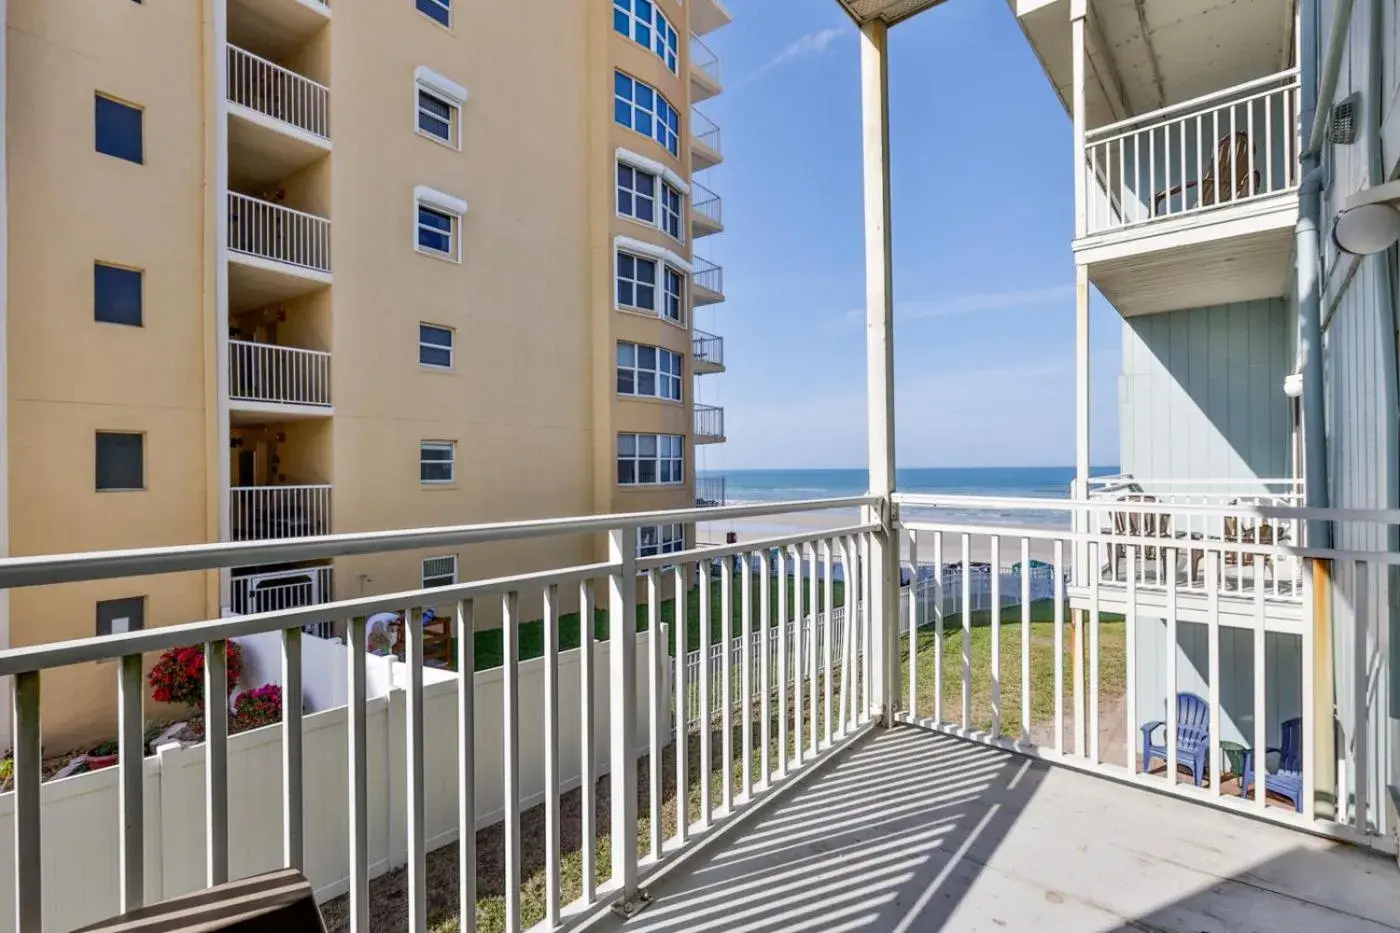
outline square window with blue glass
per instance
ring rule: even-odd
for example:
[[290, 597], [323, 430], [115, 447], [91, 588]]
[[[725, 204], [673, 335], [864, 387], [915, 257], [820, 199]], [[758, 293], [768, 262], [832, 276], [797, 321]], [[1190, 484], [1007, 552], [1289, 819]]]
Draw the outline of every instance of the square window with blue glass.
[[452, 0], [416, 0], [416, 6], [417, 10], [445, 27], [451, 27], [451, 6]]
[[95, 98], [95, 143], [98, 152], [139, 164], [144, 163], [143, 134], [143, 112], [140, 108], [97, 94]]

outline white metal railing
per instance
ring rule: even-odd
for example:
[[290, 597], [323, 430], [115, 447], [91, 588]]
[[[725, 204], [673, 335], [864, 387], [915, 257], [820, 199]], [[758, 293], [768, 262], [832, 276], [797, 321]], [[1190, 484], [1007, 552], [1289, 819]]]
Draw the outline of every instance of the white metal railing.
[[720, 60], [713, 50], [697, 36], [691, 35], [691, 64], [693, 68], [702, 72], [717, 84], [721, 84]]
[[239, 400], [321, 406], [331, 406], [331, 355], [327, 352], [231, 339], [229, 343], [230, 364], [229, 369], [230, 397]]
[[724, 341], [722, 337], [698, 330], [693, 330], [693, 356], [696, 361], [718, 365], [724, 365]]
[[233, 45], [227, 45], [227, 92], [229, 101], [249, 108], [322, 138], [329, 140], [330, 90], [323, 85]]
[[718, 226], [722, 226], [722, 202], [720, 196], [703, 185], [693, 181], [691, 194], [693, 211]]
[[[332, 576], [333, 570], [331, 564], [233, 576], [230, 582], [230, 610], [236, 614], [253, 614], [301, 608], [329, 602], [333, 596]], [[334, 633], [334, 622], [317, 622], [302, 627], [305, 632], [321, 638], [331, 638]]]
[[[1175, 574], [1177, 587], [1184, 592], [1205, 592], [1208, 582], [1204, 564], [1209, 554], [1199, 542], [1214, 541], [1221, 552], [1217, 559], [1221, 564], [1216, 580], [1221, 592], [1248, 592], [1255, 582], [1251, 572], [1253, 558], [1239, 547], [1248, 544], [1301, 545], [1304, 522], [1298, 519], [1264, 519], [1251, 511], [1257, 506], [1296, 507], [1305, 504], [1302, 479], [1266, 478], [1250, 480], [1141, 478], [1125, 475], [1090, 479], [1090, 499], [1099, 505], [1090, 514], [1091, 527], [1112, 538], [1149, 537], [1170, 540], [1181, 547], [1181, 567], [1167, 567], [1162, 549], [1153, 549], [1135, 568], [1138, 586], [1163, 589]], [[1302, 562], [1294, 556], [1282, 555], [1264, 561], [1266, 592], [1270, 598], [1297, 602], [1302, 598]], [[1126, 572], [1124, 547], [1111, 545], [1104, 552], [1103, 579], [1121, 585]], [[1123, 502], [1145, 506], [1144, 512], [1129, 511], [1116, 507]], [[1212, 506], [1205, 510], [1180, 511], [1174, 506]]]
[[[1375, 741], [1388, 715], [1373, 686], [1389, 674], [1383, 635], [1389, 628], [1390, 581], [1400, 555], [1390, 551], [1356, 551], [1275, 544], [1107, 535], [1086, 519], [1101, 508], [1097, 502], [1055, 500], [1056, 509], [1074, 513], [1083, 532], [1023, 522], [1013, 527], [974, 522], [908, 521], [899, 523], [901, 559], [905, 564], [988, 561], [994, 567], [1039, 556], [1053, 568], [1054, 600], [1039, 613], [1023, 593], [1021, 610], [976, 617], [968, 596], [968, 573], [954, 585], [952, 612], [945, 597], [914, 605], [914, 626], [929, 633], [901, 661], [900, 720], [1217, 806], [1359, 842], [1377, 841], [1390, 833], [1383, 786], [1389, 772]], [[1189, 547], [1203, 551], [1208, 598], [1191, 598], [1170, 574], [1160, 591], [1137, 585], [1136, 565], [1163, 560], [1176, 567]], [[1044, 500], [896, 494], [898, 508], [1035, 514], [1045, 510]], [[1400, 524], [1400, 511], [1298, 509], [1261, 505], [1253, 509], [1256, 520], [1390, 526]], [[1295, 607], [1271, 599], [1267, 566], [1288, 559], [1317, 567], [1301, 579], [1308, 598]], [[1106, 551], [1120, 549], [1127, 568], [1122, 586], [1108, 587], [1098, 572]], [[1228, 568], [1231, 553], [1241, 555], [1251, 582], [1228, 593], [1216, 581]], [[1316, 630], [1311, 610], [1314, 594], [1328, 598], [1337, 628]], [[1147, 517], [1162, 507], [1158, 503], [1123, 503], [1114, 506]], [[1329, 664], [1326, 697], [1316, 693], [1317, 662]], [[1275, 804], [1293, 780], [1297, 808]], [[1268, 784], [1243, 773], [1246, 752]], [[1175, 511], [1211, 514], [1219, 507], [1178, 505]], [[1180, 710], [1204, 710], [1194, 721], [1178, 721]]]
[[[520, 852], [524, 832], [538, 833], [546, 866], [531, 884], [541, 895], [527, 903], [521, 863], [507, 856], [498, 891], [505, 930], [519, 930], [539, 920], [549, 929], [565, 921], [561, 873], [561, 799], [574, 786], [582, 796], [581, 899], [568, 907], [570, 919], [614, 905], [630, 915], [647, 878], [712, 830], [743, 813], [790, 777], [842, 749], [870, 727], [878, 686], [866, 664], [861, 677], [832, 677], [876, 644], [868, 622], [844, 626], [839, 642], [824, 631], [821, 650], [783, 653], [777, 682], [720, 658], [721, 689], [741, 683], [741, 702], [714, 717], [721, 740], [699, 743], [697, 774], [688, 753], [668, 755], [674, 739], [688, 743], [685, 703], [689, 679], [685, 597], [698, 569], [719, 561], [720, 579], [698, 588], [699, 690], [708, 703], [711, 620], [768, 638], [772, 605], [832, 605], [831, 560], [868, 562], [877, 525], [861, 524], [738, 545], [636, 558], [637, 527], [662, 522], [689, 524], [711, 515], [688, 510], [627, 516], [596, 516], [334, 536], [306, 542], [223, 543], [107, 553], [0, 559], [0, 589], [375, 553], [468, 548], [492, 542], [603, 533], [610, 538], [610, 560], [453, 585], [0, 651], [0, 677], [12, 678], [14, 701], [13, 811], [15, 928], [21, 933], [73, 927], [142, 906], [152, 890], [160, 899], [230, 879], [230, 847], [237, 847], [239, 875], [287, 865], [305, 870], [317, 891], [348, 891], [348, 927], [354, 933], [368, 933], [371, 855], [384, 849], [369, 817], [386, 813], [369, 771], [373, 758], [400, 758], [389, 835], [400, 834], [391, 865], [406, 865], [408, 928], [424, 929], [428, 908], [427, 849], [456, 844], [462, 877], [459, 921], [470, 930], [477, 910], [477, 826], [503, 822], [506, 851]], [[227, 706], [207, 703], [203, 749], [204, 807], [162, 812], [160, 855], [147, 837], [143, 657], [172, 648], [202, 643], [209, 693], [224, 689], [229, 639], [280, 632], [283, 709], [280, 724], [258, 731], [281, 761], [281, 781], [258, 785], [271, 800], [231, 822], [230, 787], [265, 777], [266, 753], [251, 766], [231, 752]], [[119, 885], [78, 898], [53, 868], [94, 851], [91, 833], [60, 831], [58, 795], [41, 792], [40, 684], [49, 671], [102, 660], [116, 661], [119, 755], [111, 795], [110, 840]], [[335, 739], [305, 717], [303, 659], [303, 625], [336, 621], [346, 629], [346, 706], [322, 713]], [[500, 609], [504, 667], [488, 678], [428, 675], [423, 661], [427, 630], [414, 606], [448, 605], [460, 670], [474, 671], [477, 620]], [[382, 726], [395, 705], [370, 696], [369, 616], [403, 612], [404, 663], [392, 676], [403, 710], [396, 727]], [[638, 838], [640, 810], [649, 817], [642, 845], [613, 847], [610, 880], [598, 877], [597, 782], [605, 755], [614, 782], [636, 786], [639, 758], [647, 758], [650, 795], [611, 795], [611, 838]], [[788, 586], [786, 576], [730, 573], [736, 554], [761, 564], [770, 548], [799, 547], [826, 567], [823, 585]], [[573, 605], [586, 618], [606, 612], [608, 641], [583, 640], [570, 679], [562, 677], [557, 621]], [[517, 628], [538, 610], [545, 635], [536, 699], [524, 700]], [[852, 509], [875, 501], [862, 497], [720, 509], [720, 519]], [[344, 792], [344, 821], [325, 827], [307, 817], [312, 777]], [[203, 858], [203, 877], [179, 890], [189, 871], [147, 871], [172, 846], [189, 861], [192, 844]], [[660, 633], [663, 586], [679, 594], [675, 655], [668, 659]], [[527, 793], [544, 799], [543, 829], [521, 822]], [[869, 572], [853, 574], [844, 597], [856, 604], [867, 603]], [[521, 754], [526, 727], [544, 744], [541, 756]], [[482, 766], [477, 750], [494, 742], [496, 767]], [[663, 812], [679, 813], [674, 833], [665, 838]], [[641, 603], [648, 631], [639, 635], [635, 621]], [[674, 811], [664, 778], [675, 773]], [[543, 704], [543, 726], [536, 725], [531, 704]], [[112, 780], [97, 773], [78, 780]]]
[[723, 294], [723, 273], [722, 268], [714, 263], [700, 257], [694, 257], [692, 278], [695, 286], [717, 294]]
[[692, 106], [691, 132], [693, 141], [705, 146], [716, 154], [721, 154], [720, 127]]
[[696, 478], [695, 503], [697, 507], [715, 508], [724, 506], [726, 502], [726, 477], [720, 476], [701, 476]]
[[252, 541], [327, 535], [331, 528], [331, 485], [281, 485], [234, 487], [230, 488], [230, 534], [233, 541]]
[[1085, 158], [1088, 233], [1097, 233], [1292, 191], [1299, 185], [1298, 71], [1290, 70], [1087, 132]]
[[700, 437], [715, 438], [724, 438], [724, 411], [722, 407], [708, 405], [696, 404], [694, 408], [694, 434]]
[[239, 193], [229, 191], [229, 250], [327, 273], [331, 271], [330, 236], [330, 223], [327, 219]]

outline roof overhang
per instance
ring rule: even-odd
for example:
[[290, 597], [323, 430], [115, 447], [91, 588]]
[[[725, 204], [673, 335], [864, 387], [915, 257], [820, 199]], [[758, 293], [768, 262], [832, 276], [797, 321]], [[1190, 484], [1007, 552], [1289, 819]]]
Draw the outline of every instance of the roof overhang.
[[837, 0], [859, 26], [877, 20], [883, 20], [886, 25], [892, 26], [940, 3], [945, 0]]

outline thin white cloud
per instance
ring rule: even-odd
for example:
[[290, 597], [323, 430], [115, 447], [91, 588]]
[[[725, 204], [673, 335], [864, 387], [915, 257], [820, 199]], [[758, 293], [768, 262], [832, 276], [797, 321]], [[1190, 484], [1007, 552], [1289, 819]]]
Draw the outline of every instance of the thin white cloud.
[[729, 89], [731, 93], [735, 90], [754, 81], [770, 72], [794, 61], [823, 55], [836, 40], [848, 32], [840, 28], [828, 28], [801, 36], [787, 45], [772, 58], [753, 72], [742, 78]]
[[[958, 316], [975, 313], [1015, 310], [1073, 299], [1073, 285], [1058, 285], [1043, 288], [976, 293], [940, 299], [925, 299], [909, 301], [895, 301], [895, 316], [897, 321], [909, 321]], [[866, 313], [864, 307], [849, 310], [842, 316], [844, 320], [855, 321], [863, 319]]]

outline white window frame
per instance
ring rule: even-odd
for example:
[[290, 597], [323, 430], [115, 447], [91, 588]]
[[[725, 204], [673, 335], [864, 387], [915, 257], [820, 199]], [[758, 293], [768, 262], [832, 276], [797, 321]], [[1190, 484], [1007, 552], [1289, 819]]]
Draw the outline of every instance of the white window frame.
[[[679, 74], [679, 33], [662, 11], [659, 0], [650, 0], [654, 18], [649, 22], [640, 19], [636, 12], [636, 0], [627, 0], [627, 9], [622, 11], [627, 18], [628, 32], [620, 33], [635, 43], [653, 52], [673, 74]], [[670, 38], [675, 40], [674, 46], [662, 39], [662, 32], [657, 29], [658, 21], [664, 25]], [[639, 25], [649, 30], [648, 43], [638, 38], [637, 32]], [[614, 31], [619, 32], [616, 28], [616, 13], [620, 11], [614, 1]], [[671, 60], [667, 60], [666, 52], [670, 52]]]
[[[427, 186], [416, 186], [414, 193], [413, 220], [413, 244], [415, 251], [423, 255], [460, 264], [462, 252], [462, 220], [468, 209], [467, 202]], [[419, 241], [419, 234], [424, 225], [420, 222], [420, 208], [448, 217], [451, 221], [449, 234], [450, 250], [446, 252], [423, 246]], [[429, 227], [435, 232], [440, 233], [435, 227]]]
[[[654, 244], [624, 236], [614, 236], [614, 259], [613, 302], [616, 310], [653, 316], [677, 326], [685, 327], [690, 305], [689, 296], [689, 282], [692, 270], [691, 264], [672, 251]], [[617, 285], [620, 275], [620, 265], [617, 258], [623, 254], [656, 261], [658, 266], [658, 276], [656, 285], [657, 305], [655, 309], [622, 304], [618, 299]], [[671, 317], [666, 310], [667, 287], [667, 271], [678, 277], [680, 290], [676, 296], [678, 300], [678, 317]]]
[[[666, 348], [645, 344], [639, 344], [629, 341], [618, 341], [618, 348], [631, 347], [633, 352], [633, 365], [627, 366], [618, 361], [616, 368], [617, 372], [628, 371], [632, 373], [633, 391], [627, 392], [618, 387], [617, 392], [620, 396], [640, 398], [653, 398], [668, 402], [679, 403], [683, 401], [684, 387], [684, 359], [682, 354]], [[655, 354], [655, 366], [645, 370], [640, 364], [640, 351], [644, 349], [654, 350]], [[653, 376], [654, 391], [649, 394], [640, 391], [640, 380], [643, 373], [647, 373]], [[673, 359], [677, 366], [677, 371], [674, 375], [662, 369], [662, 361], [668, 356]], [[676, 397], [663, 393], [662, 389], [663, 385], [669, 385], [673, 380], [677, 392]]]
[[[615, 462], [630, 461], [633, 465], [633, 481], [625, 482], [618, 478], [618, 485], [630, 487], [635, 486], [664, 486], [683, 485], [685, 481], [685, 435], [678, 435], [622, 432], [617, 435], [617, 448], [621, 448], [622, 438], [632, 438], [633, 454], [625, 455], [616, 449]], [[656, 453], [654, 457], [644, 457], [641, 453], [641, 440], [646, 437], [654, 438], [656, 442]], [[641, 464], [648, 460], [653, 461], [655, 479], [651, 481], [641, 481]], [[663, 461], [678, 468], [675, 479], [661, 481], [661, 465]], [[668, 445], [672, 441], [679, 441], [680, 457], [662, 456], [662, 449], [664, 444]]]
[[[617, 308], [661, 317], [660, 304], [663, 300], [662, 290], [665, 262], [653, 256], [624, 249], [620, 249], [615, 252], [615, 271], [613, 287], [613, 296]], [[634, 272], [632, 277], [624, 279], [632, 285], [634, 303], [624, 304], [618, 296], [618, 285], [623, 279], [620, 260], [624, 255], [634, 260]], [[635, 264], [638, 260], [652, 263], [656, 271], [656, 278], [647, 283], [636, 276]], [[639, 284], [643, 285], [650, 284], [655, 307], [649, 308], [635, 303]]]
[[[678, 244], [685, 244], [686, 195], [679, 189], [663, 179], [659, 184], [656, 215], [659, 229]], [[667, 201], [667, 194], [674, 194], [676, 201], [676, 211], [670, 211]], [[675, 222], [675, 233], [668, 229], [667, 219], [673, 217]]]
[[[454, 585], [458, 582], [459, 563], [457, 554], [449, 554], [423, 558], [420, 567], [420, 580], [422, 590]], [[429, 574], [429, 564], [436, 561], [450, 561], [451, 568], [450, 573], [441, 572]], [[441, 582], [430, 582], [430, 580], [436, 580]]]
[[[424, 321], [419, 321], [419, 365], [425, 368], [440, 371], [452, 370], [455, 366], [455, 329], [447, 326]], [[430, 348], [436, 350], [447, 349], [449, 361], [445, 366], [423, 361], [423, 348]], [[448, 337], [448, 344], [445, 346], [424, 341], [422, 337], [422, 329], [424, 327], [445, 332]]]
[[415, 11], [440, 28], [451, 30], [455, 22], [453, 4], [453, 0], [427, 0], [432, 4], [441, 8], [446, 11], [448, 22], [445, 24], [419, 9], [418, 8], [418, 0], [414, 0]]
[[[615, 101], [621, 100], [630, 108], [631, 116], [628, 123], [619, 125], [654, 141], [673, 157], [678, 159], [680, 150], [679, 140], [684, 129], [684, 122], [678, 109], [659, 91], [653, 86], [620, 69], [615, 69], [614, 93]], [[633, 90], [630, 99], [622, 99], [616, 92], [616, 77], [619, 73], [631, 81]], [[650, 115], [652, 120], [652, 131], [648, 134], [644, 134], [636, 128], [635, 114], [639, 110]], [[641, 107], [637, 102], [636, 88], [639, 86], [646, 88], [652, 92], [653, 103], [650, 110]], [[669, 120], [661, 120], [661, 110], [657, 102], [665, 105], [669, 112], [676, 115], [676, 127], [672, 129]], [[658, 136], [657, 128], [664, 128], [663, 132]], [[674, 140], [675, 146], [670, 145]]]
[[[660, 217], [660, 202], [661, 181], [656, 174], [646, 169], [619, 160], [617, 170], [628, 169], [633, 173], [633, 185], [629, 188], [625, 188], [619, 179], [615, 185], [615, 208], [618, 216], [644, 226], [656, 228]], [[639, 199], [652, 201], [652, 220], [647, 220], [637, 215], [636, 206]], [[652, 180], [652, 192], [649, 198], [638, 193], [636, 180], [641, 177], [646, 177]], [[631, 197], [633, 208], [631, 214], [621, 208], [621, 196], [624, 191]]]
[[[422, 440], [420, 444], [420, 485], [433, 486], [451, 485], [456, 483], [455, 458], [456, 442], [444, 440]], [[447, 463], [450, 471], [449, 477], [444, 479], [423, 479], [423, 466], [428, 463], [436, 464]], [[428, 460], [422, 456], [428, 450], [446, 451], [451, 455], [445, 460], [438, 459]]]
[[[664, 320], [685, 327], [687, 319], [687, 309], [688, 274], [666, 263], [663, 268], [661, 277], [662, 281], [658, 289], [660, 295], [661, 305], [658, 309], [658, 316]], [[672, 317], [668, 309], [668, 298], [676, 298], [677, 316]], [[677, 292], [670, 291], [668, 275], [676, 276], [679, 284]]]
[[[624, 148], [619, 147], [616, 151], [616, 159], [619, 165], [632, 169], [634, 173], [646, 174], [653, 177], [653, 219], [648, 221], [622, 211], [617, 202], [616, 193], [621, 190], [620, 184], [615, 186], [615, 209], [618, 217], [662, 232], [679, 244], [684, 245], [685, 241], [687, 214], [686, 202], [690, 193], [690, 186], [673, 170], [661, 163]], [[667, 229], [665, 201], [667, 188], [671, 189], [680, 201], [676, 219], [676, 235]]]
[[[468, 97], [467, 89], [446, 77], [424, 66], [418, 66], [415, 71], [413, 104], [412, 109], [415, 133], [438, 144], [455, 151], [462, 151], [462, 112]], [[434, 134], [423, 130], [419, 122], [421, 107], [419, 94], [424, 92], [450, 108], [450, 140], [445, 140]]]
[[[637, 557], [657, 556], [679, 552], [685, 550], [686, 536], [684, 523], [669, 523], [651, 526], [642, 526], [638, 527], [637, 548]], [[643, 544], [646, 532], [652, 532], [655, 543], [651, 545]]]

